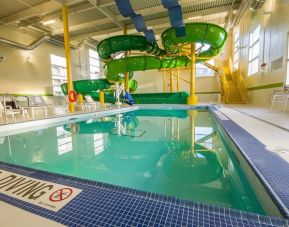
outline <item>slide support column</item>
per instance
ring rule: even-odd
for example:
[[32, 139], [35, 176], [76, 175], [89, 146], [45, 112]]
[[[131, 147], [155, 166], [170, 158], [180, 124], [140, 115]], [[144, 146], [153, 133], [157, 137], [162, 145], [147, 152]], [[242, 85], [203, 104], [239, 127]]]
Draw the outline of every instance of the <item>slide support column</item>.
[[170, 91], [172, 94], [173, 90], [173, 71], [171, 67], [170, 69]]
[[[68, 17], [68, 11], [66, 3], [66, 1], [64, 1], [62, 7], [62, 14], [64, 33], [64, 38], [65, 54], [66, 58], [67, 74], [68, 96], [69, 94], [69, 92], [73, 90], [72, 76], [71, 69], [71, 65], [70, 46], [69, 28]], [[74, 112], [75, 109], [74, 102], [69, 102], [69, 110], [70, 112]]]
[[[127, 71], [125, 74], [125, 91], [128, 92], [129, 92], [129, 74]], [[127, 35], [127, 25], [124, 25], [123, 31], [123, 35]], [[128, 53], [126, 50], [124, 54], [125, 56], [126, 57], [127, 57]]]
[[194, 105], [198, 103], [198, 100], [196, 95], [195, 94], [195, 83], [196, 65], [196, 57], [195, 53], [196, 49], [196, 45], [197, 44], [193, 43], [191, 45], [191, 61], [190, 78], [190, 95], [187, 100], [187, 104], [190, 105]]
[[167, 70], [163, 69], [163, 91], [165, 94], [166, 90], [166, 71]]

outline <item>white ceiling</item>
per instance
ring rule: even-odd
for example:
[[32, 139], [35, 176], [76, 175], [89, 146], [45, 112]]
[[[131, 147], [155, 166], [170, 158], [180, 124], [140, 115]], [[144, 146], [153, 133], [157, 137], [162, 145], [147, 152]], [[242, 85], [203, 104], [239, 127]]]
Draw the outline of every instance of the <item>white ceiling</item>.
[[[80, 42], [84, 39], [89, 39], [100, 40], [110, 35], [122, 34], [123, 27], [126, 23], [128, 27], [128, 34], [136, 33], [134, 26], [129, 18], [125, 18], [120, 15], [116, 6], [114, 0], [67, 0], [69, 11], [69, 21], [71, 36], [71, 41]], [[27, 29], [32, 30], [40, 35], [53, 35], [61, 37], [63, 33], [61, 17], [61, 4], [62, 0], [1, 0], [0, 15], [0, 27], [24, 27]], [[180, 5], [182, 6], [184, 22], [201, 21], [215, 23], [220, 25], [224, 25], [230, 13], [236, 13], [242, 1], [243, 0], [179, 0]], [[157, 35], [170, 26], [167, 10], [163, 6], [160, 0], [131, 0], [132, 6], [137, 13], [143, 15], [146, 21], [146, 25], [151, 27]], [[41, 21], [45, 21], [55, 19], [56, 23], [49, 25], [43, 25]]]

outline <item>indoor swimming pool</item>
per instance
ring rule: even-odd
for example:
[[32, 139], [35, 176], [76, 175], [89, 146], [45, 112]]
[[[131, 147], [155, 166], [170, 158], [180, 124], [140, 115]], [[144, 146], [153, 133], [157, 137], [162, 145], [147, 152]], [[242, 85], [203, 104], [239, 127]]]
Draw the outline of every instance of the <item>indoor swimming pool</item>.
[[186, 200], [211, 204], [261, 214], [265, 214], [260, 201], [242, 170], [240, 166], [240, 160], [235, 156], [234, 152], [227, 142], [227, 138], [220, 132], [211, 113], [205, 110], [138, 110], [121, 114], [61, 125], [40, 130], [17, 134], [0, 138], [0, 161], [6, 163], [91, 180], [164, 195], [172, 196]]

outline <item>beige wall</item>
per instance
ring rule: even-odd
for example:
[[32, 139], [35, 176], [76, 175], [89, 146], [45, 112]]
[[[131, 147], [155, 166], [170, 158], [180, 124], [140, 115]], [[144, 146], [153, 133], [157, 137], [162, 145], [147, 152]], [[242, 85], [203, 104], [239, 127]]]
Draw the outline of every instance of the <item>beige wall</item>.
[[[3, 62], [0, 62], [0, 93], [19, 94], [53, 94], [52, 87], [51, 71], [50, 60], [50, 54], [52, 54], [64, 57], [64, 46], [58, 46], [45, 42], [35, 49], [30, 51], [17, 49], [1, 45], [0, 46], [0, 55], [6, 58]], [[88, 52], [88, 47], [84, 46], [81, 50], [71, 50], [72, 68], [72, 73], [73, 79], [87, 79], [89, 74], [89, 64], [87, 60]], [[21, 30], [17, 32], [1, 28], [0, 37], [2, 37], [26, 45], [30, 44], [39, 37], [24, 33]]]
[[[263, 6], [262, 9], [257, 12], [253, 12], [248, 9], [243, 18], [238, 26], [234, 28], [235, 30], [239, 29], [241, 34], [241, 39], [240, 70], [245, 79], [248, 88], [259, 86], [284, 82], [286, 73], [287, 34], [289, 30], [289, 15], [288, 11], [289, 5], [289, 0], [267, 0]], [[248, 66], [249, 38], [249, 34], [260, 24], [261, 28], [260, 46], [259, 65], [259, 72], [251, 76], [247, 76]], [[249, 103], [256, 105], [269, 106], [269, 98], [275, 88], [249, 91]], [[282, 58], [282, 63], [280, 68], [274, 70], [271, 66], [271, 63], [278, 58]], [[263, 62], [268, 64], [266, 68], [263, 72], [260, 66]]]

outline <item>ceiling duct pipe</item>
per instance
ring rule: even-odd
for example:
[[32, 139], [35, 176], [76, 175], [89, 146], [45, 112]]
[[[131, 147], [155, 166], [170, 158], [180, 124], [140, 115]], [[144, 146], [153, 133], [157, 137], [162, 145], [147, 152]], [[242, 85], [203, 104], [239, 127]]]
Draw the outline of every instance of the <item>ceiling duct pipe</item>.
[[[50, 36], [44, 36], [29, 45], [25, 45], [9, 40], [2, 38], [0, 38], [0, 45], [2, 45], [18, 49], [23, 50], [33, 50], [43, 43], [46, 42], [52, 43], [52, 44], [60, 46], [63, 46], [64, 44], [63, 42]], [[95, 45], [91, 44], [89, 41], [85, 40], [84, 41], [80, 43], [80, 45], [76, 47], [76, 46], [71, 45], [71, 48], [77, 50], [78, 50], [84, 46], [84, 45], [88, 45], [95, 48]]]
[[233, 26], [239, 25], [238, 24], [244, 15], [250, 4], [250, 0], [243, 0], [241, 5], [235, 17], [234, 18], [232, 25]]
[[250, 5], [250, 9], [253, 11], [256, 11], [260, 9], [263, 5], [265, 1], [266, 0], [253, 0]]

